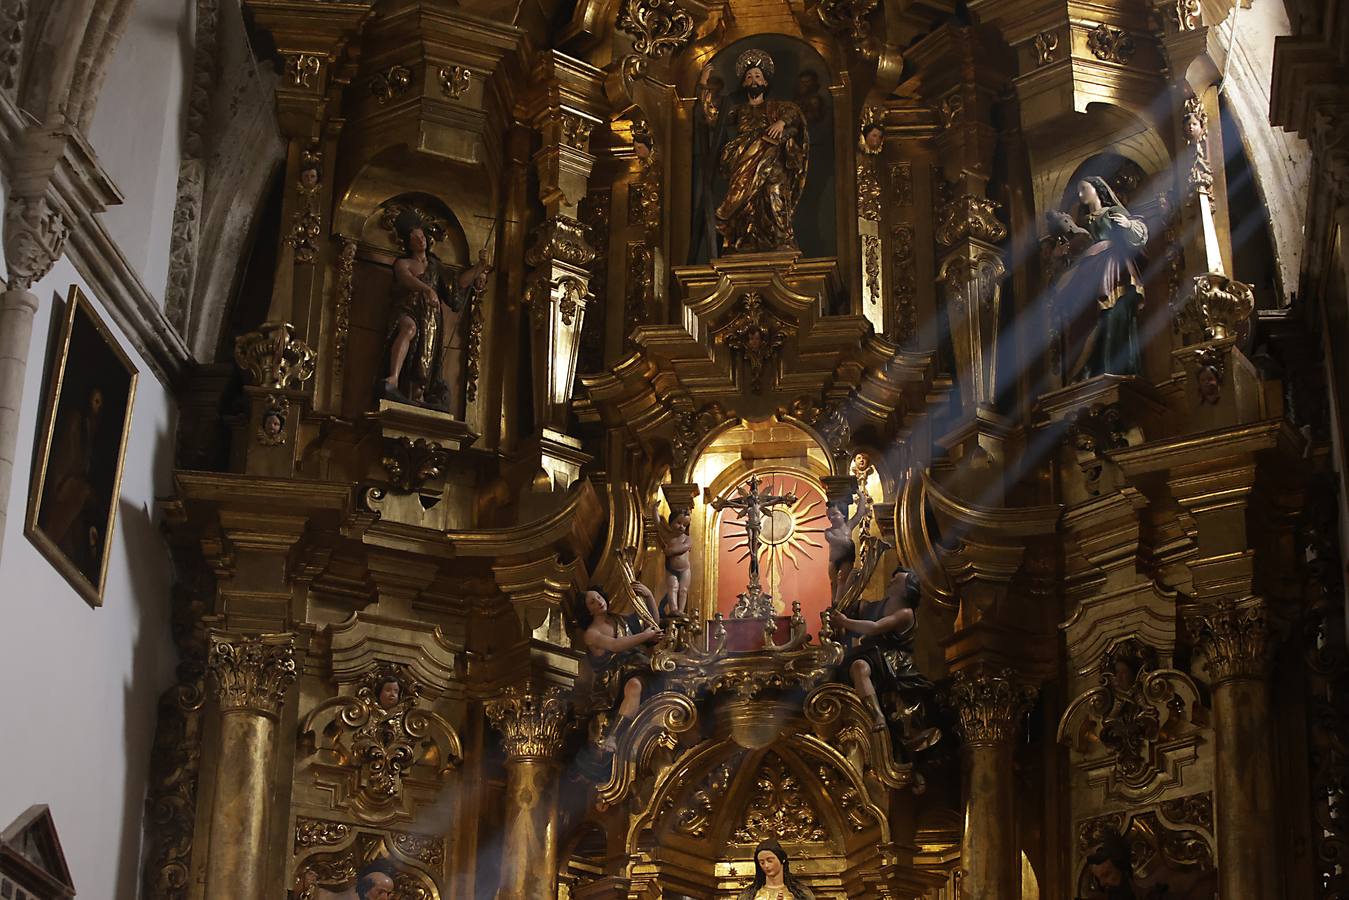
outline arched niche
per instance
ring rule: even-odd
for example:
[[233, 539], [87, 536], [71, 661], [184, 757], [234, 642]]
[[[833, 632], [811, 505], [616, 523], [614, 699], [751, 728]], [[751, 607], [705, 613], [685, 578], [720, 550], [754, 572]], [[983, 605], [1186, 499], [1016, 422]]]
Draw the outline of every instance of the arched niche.
[[1110, 153], [1131, 160], [1144, 172], [1145, 179], [1136, 196], [1158, 196], [1170, 187], [1172, 161], [1167, 142], [1154, 124], [1142, 114], [1121, 107], [1093, 102], [1085, 114], [1075, 115], [1060, 127], [1042, 129], [1029, 137], [1034, 171], [1034, 190], [1037, 213], [1055, 208], [1074, 182], [1074, 174], [1090, 158], [1100, 155], [1103, 148], [1110, 148]]
[[[719, 525], [722, 515], [710, 505], [712, 499], [732, 497], [737, 486], [754, 473], [791, 479], [810, 485], [823, 498], [823, 478], [833, 474], [831, 458], [826, 447], [816, 434], [792, 420], [772, 417], [761, 421], [732, 420], [710, 434], [691, 456], [688, 468], [689, 480], [703, 487], [704, 502], [697, 504], [692, 512], [690, 533], [695, 551], [695, 570], [690, 592], [690, 609], [708, 619], [725, 604], [718, 589]], [[787, 597], [786, 613], [790, 614], [791, 597]], [[825, 573], [824, 583], [827, 594], [827, 577]]]

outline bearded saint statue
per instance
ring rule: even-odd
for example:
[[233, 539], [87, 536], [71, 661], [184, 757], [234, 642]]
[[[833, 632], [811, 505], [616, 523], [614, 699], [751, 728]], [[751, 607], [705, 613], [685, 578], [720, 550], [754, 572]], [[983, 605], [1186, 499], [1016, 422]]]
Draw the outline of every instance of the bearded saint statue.
[[[806, 183], [810, 141], [802, 111], [795, 102], [766, 98], [775, 69], [773, 58], [761, 50], [751, 49], [741, 54], [734, 66], [747, 100], [728, 109], [712, 86], [714, 78], [710, 65], [702, 70], [694, 122], [707, 136], [696, 145], [717, 157], [719, 173], [727, 183], [726, 192], [715, 209], [714, 224], [726, 252], [749, 252], [797, 249], [792, 219]], [[708, 159], [698, 160], [702, 171], [709, 174]]]

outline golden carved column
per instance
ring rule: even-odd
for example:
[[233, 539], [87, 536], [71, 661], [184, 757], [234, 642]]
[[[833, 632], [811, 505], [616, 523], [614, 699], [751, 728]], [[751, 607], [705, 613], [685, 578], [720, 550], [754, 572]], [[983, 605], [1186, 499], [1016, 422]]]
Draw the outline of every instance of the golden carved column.
[[506, 755], [507, 791], [506, 825], [501, 860], [503, 876], [497, 896], [500, 900], [552, 900], [556, 896], [558, 847], [556, 798], [558, 767], [557, 759], [568, 724], [568, 707], [563, 688], [553, 686], [540, 691], [530, 683], [523, 688], [507, 687], [502, 696], [487, 703], [485, 712], [493, 725], [503, 736]]
[[1267, 677], [1273, 649], [1273, 636], [1264, 599], [1249, 597], [1238, 601], [1224, 600], [1188, 620], [1191, 633], [1204, 656], [1211, 681], [1216, 768], [1214, 790], [1217, 806], [1218, 865], [1222, 897], [1276, 898], [1282, 896], [1277, 849], [1279, 845], [1273, 813], [1276, 807], [1270, 712], [1270, 693]]
[[1020, 721], [1029, 712], [1035, 696], [1035, 689], [1020, 679], [1016, 671], [981, 664], [956, 672], [949, 698], [959, 717], [959, 728], [964, 739], [963, 764], [967, 779], [968, 795], [960, 864], [965, 873], [961, 898], [1010, 898], [1020, 896], [1020, 863], [1015, 828], [1016, 817], [1013, 766], [1013, 749]]
[[293, 634], [279, 633], [250, 636], [215, 632], [211, 634], [207, 673], [218, 703], [220, 742], [213, 802], [205, 892], [206, 900], [263, 900], [265, 893], [267, 830], [271, 814], [272, 769], [277, 721], [287, 692], [296, 679]]

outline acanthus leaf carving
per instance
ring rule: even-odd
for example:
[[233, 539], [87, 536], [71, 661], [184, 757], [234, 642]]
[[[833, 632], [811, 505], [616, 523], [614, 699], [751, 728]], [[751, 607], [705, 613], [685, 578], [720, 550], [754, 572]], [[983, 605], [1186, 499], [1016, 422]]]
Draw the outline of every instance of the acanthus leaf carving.
[[556, 685], [540, 690], [530, 682], [522, 687], [510, 686], [486, 704], [485, 711], [490, 722], [502, 734], [507, 761], [553, 760], [561, 750], [564, 736], [573, 723], [569, 716], [569, 702], [563, 689]]
[[1034, 687], [1023, 681], [1014, 670], [978, 665], [956, 672], [948, 692], [948, 699], [958, 716], [957, 726], [962, 737], [971, 746], [991, 746], [1014, 742], [1022, 719], [1031, 711], [1037, 693]]
[[677, 0], [624, 0], [617, 21], [618, 30], [635, 37], [633, 48], [637, 53], [657, 59], [669, 56], [691, 40], [694, 32], [694, 22], [692, 16], [680, 6]]
[[18, 197], [9, 200], [5, 208], [4, 245], [9, 288], [28, 290], [48, 273], [61, 255], [70, 232], [70, 226], [61, 212], [45, 197]]
[[207, 668], [208, 682], [214, 690], [222, 711], [245, 711], [276, 718], [287, 693], [297, 678], [294, 638], [292, 633], [274, 633], [255, 635], [240, 635], [211, 631]]
[[973, 238], [995, 244], [1007, 237], [1007, 227], [997, 218], [998, 204], [995, 200], [970, 194], [964, 194], [953, 197], [939, 206], [937, 212], [936, 236], [939, 243], [949, 247], [966, 238]]
[[1131, 59], [1136, 50], [1136, 45], [1131, 35], [1126, 31], [1100, 23], [1088, 33], [1088, 47], [1095, 57], [1103, 61], [1125, 64]]
[[1267, 613], [1267, 604], [1262, 598], [1251, 596], [1240, 600], [1224, 599], [1186, 618], [1188, 633], [1206, 656], [1206, 668], [1214, 685], [1230, 680], [1263, 678], [1272, 662], [1275, 635]]
[[238, 336], [235, 343], [235, 359], [240, 368], [247, 372], [253, 384], [275, 390], [298, 389], [315, 374], [316, 355], [306, 342], [295, 336], [295, 327], [286, 323], [269, 322], [263, 324], [257, 331]]
[[767, 839], [795, 842], [825, 840], [826, 834], [819, 816], [797, 776], [777, 753], [769, 753], [754, 778], [752, 791], [743, 815], [733, 832], [733, 841], [752, 845]]

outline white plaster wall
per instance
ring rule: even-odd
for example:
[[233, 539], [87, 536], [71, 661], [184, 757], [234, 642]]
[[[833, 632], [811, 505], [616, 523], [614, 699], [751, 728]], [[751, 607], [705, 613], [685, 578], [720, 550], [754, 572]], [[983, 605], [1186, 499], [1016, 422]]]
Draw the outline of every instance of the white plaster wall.
[[125, 202], [102, 215], [105, 226], [145, 285], [161, 302], [167, 281], [169, 246], [176, 192], [186, 99], [185, 90], [190, 73], [194, 27], [193, 3], [182, 0], [138, 0], [131, 9], [125, 33], [114, 51], [90, 128], [89, 139], [103, 167], [124, 194]]
[[[1231, 48], [1224, 75], [1223, 95], [1241, 131], [1243, 143], [1256, 178], [1257, 185], [1267, 207], [1285, 304], [1299, 281], [1310, 172], [1310, 151], [1306, 141], [1269, 123], [1274, 42], [1277, 37], [1290, 34], [1290, 25], [1282, 0], [1249, 0], [1249, 5], [1238, 5], [1219, 28], [1221, 46]], [[1240, 223], [1232, 222], [1234, 232]]]
[[[169, 557], [155, 518], [155, 497], [168, 493], [173, 427], [170, 398], [121, 334], [118, 339], [140, 370], [102, 609], [91, 608], [23, 535], [30, 472], [27, 465], [16, 465], [0, 568], [0, 684], [6, 685], [0, 711], [5, 736], [0, 769], [0, 828], [34, 803], [49, 803], [80, 898], [134, 898], [139, 877], [142, 817], [158, 696], [172, 680], [175, 659], [168, 627]], [[43, 370], [52, 340], [59, 335], [58, 301], [80, 277], [64, 259], [34, 289], [42, 304], [35, 320], [19, 430], [18, 460], [32, 459], [43, 398]]]

